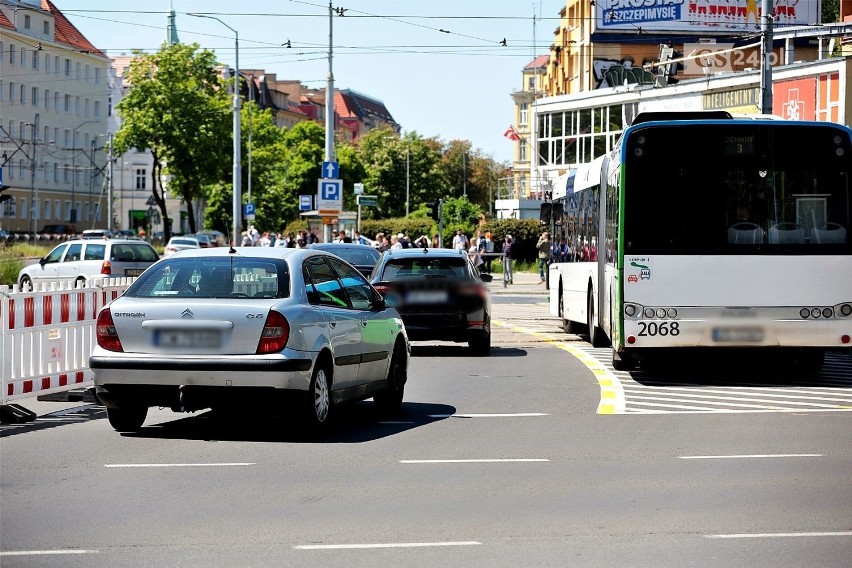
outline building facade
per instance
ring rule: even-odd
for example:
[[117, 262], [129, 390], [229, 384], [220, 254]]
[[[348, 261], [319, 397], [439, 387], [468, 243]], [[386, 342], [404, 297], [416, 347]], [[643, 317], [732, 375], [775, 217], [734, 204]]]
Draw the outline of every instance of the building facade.
[[76, 225], [78, 230], [104, 227], [106, 223], [105, 171], [109, 106], [109, 59], [76, 29], [49, 0], [0, 0], [0, 154], [4, 184], [10, 187], [4, 194], [12, 197], [0, 206], [0, 225], [5, 230], [25, 233], [38, 232], [44, 225], [65, 224]]

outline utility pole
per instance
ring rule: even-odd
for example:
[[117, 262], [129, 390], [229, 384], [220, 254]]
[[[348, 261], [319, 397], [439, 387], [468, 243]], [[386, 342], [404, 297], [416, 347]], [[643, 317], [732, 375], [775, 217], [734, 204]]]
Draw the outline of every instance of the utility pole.
[[37, 141], [40, 119], [39, 113], [36, 113], [32, 125], [32, 135], [31, 139], [32, 143], [31, 162], [31, 201], [30, 205], [31, 209], [31, 232], [34, 239], [36, 235], [37, 221], [40, 216], [39, 197], [35, 184], [36, 171], [37, 167]]
[[328, 70], [326, 92], [326, 104], [325, 121], [326, 119], [325, 161], [333, 161], [335, 156], [334, 147], [334, 86], [333, 63], [333, 9], [332, 2], [329, 0], [329, 38], [328, 61]]
[[410, 192], [410, 143], [406, 149], [406, 218], [409, 214]]
[[112, 231], [114, 226], [113, 217], [113, 193], [114, 189], [113, 178], [113, 164], [114, 160], [113, 151], [113, 134], [109, 134], [109, 146], [108, 169], [108, 211], [107, 230]]
[[760, 110], [762, 114], [772, 114], [772, 73], [773, 45], [773, 0], [762, 0], [761, 5], [762, 12], [761, 21], [761, 71], [760, 75], [761, 105]]
[[466, 165], [466, 150], [465, 150], [462, 157], [463, 159], [463, 195], [466, 199], [467, 194], [466, 189], [467, 184]]

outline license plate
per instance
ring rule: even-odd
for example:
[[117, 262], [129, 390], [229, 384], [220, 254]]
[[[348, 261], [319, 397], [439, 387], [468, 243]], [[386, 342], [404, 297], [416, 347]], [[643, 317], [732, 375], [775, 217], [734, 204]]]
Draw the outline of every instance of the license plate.
[[447, 302], [448, 296], [447, 292], [444, 290], [432, 290], [430, 291], [413, 291], [408, 294], [407, 298], [407, 302], [412, 304], [443, 303]]
[[714, 328], [712, 332], [713, 341], [718, 342], [741, 343], [748, 343], [759, 342], [764, 339], [764, 329], [757, 327], [733, 327], [731, 328]]
[[215, 348], [221, 346], [221, 332], [218, 330], [157, 330], [154, 337], [154, 345], [157, 347], [170, 349], [177, 348]]
[[128, 268], [130, 269], [125, 269], [125, 276], [130, 277], [137, 277], [137, 276], [141, 275], [144, 270], [145, 269], [137, 268]]

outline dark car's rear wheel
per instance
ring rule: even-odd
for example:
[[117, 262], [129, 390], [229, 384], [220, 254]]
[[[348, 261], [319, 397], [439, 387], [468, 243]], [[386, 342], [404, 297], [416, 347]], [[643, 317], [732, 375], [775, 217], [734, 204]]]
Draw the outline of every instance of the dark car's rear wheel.
[[148, 407], [144, 406], [123, 406], [119, 407], [106, 407], [108, 420], [111, 426], [118, 432], [136, 432], [142, 427], [147, 415]]
[[387, 390], [374, 395], [374, 401], [380, 413], [387, 415], [396, 414], [400, 412], [404, 393], [404, 387], [407, 380], [407, 370], [405, 352], [405, 347], [401, 344], [397, 344], [394, 349], [389, 368], [387, 380]]
[[487, 356], [490, 354], [491, 346], [491, 335], [490, 331], [485, 331], [471, 337], [468, 342], [470, 348], [476, 356]]

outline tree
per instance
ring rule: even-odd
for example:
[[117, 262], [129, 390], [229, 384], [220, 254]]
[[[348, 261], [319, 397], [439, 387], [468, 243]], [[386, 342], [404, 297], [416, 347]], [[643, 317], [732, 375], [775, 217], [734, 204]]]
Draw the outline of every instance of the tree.
[[[202, 187], [221, 178], [221, 172], [230, 155], [231, 130], [229, 98], [223, 81], [217, 72], [215, 56], [211, 51], [201, 50], [198, 44], [164, 44], [155, 55], [136, 52], [128, 73], [131, 89], [116, 107], [122, 122], [115, 140], [116, 151], [120, 154], [134, 148], [150, 150], [154, 161], [152, 172], [152, 194], [163, 217], [167, 217], [162, 179], [163, 167], [172, 177], [169, 189], [187, 205], [191, 233], [196, 231], [193, 200], [203, 197]], [[170, 237], [170, 226], [165, 224], [164, 238]]]

